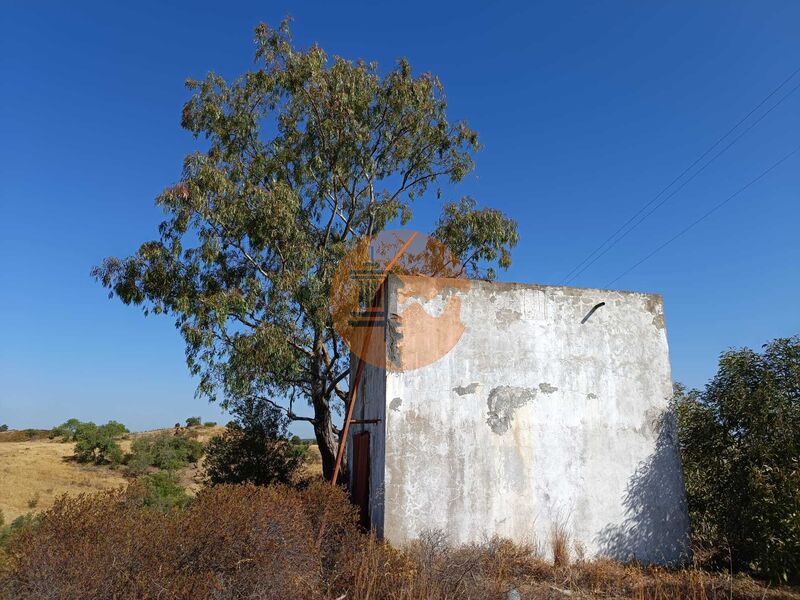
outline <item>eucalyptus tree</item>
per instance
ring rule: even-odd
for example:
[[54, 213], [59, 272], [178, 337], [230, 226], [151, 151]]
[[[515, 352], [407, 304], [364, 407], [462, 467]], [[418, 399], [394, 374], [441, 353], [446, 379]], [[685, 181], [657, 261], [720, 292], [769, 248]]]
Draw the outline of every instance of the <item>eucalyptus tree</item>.
[[[199, 378], [198, 394], [231, 407], [255, 400], [281, 407], [289, 419], [311, 422], [322, 455], [324, 475], [332, 475], [339, 433], [333, 417], [347, 399], [349, 354], [333, 327], [328, 304], [329, 287], [338, 261], [359, 241], [396, 224], [408, 223], [414, 202], [439, 202], [443, 186], [461, 181], [472, 169], [479, 136], [463, 122], [449, 122], [442, 83], [429, 73], [415, 75], [405, 59], [383, 75], [375, 64], [329, 56], [317, 45], [302, 50], [294, 46], [287, 20], [276, 30], [262, 24], [256, 28], [256, 61], [253, 69], [231, 82], [212, 72], [203, 80], [186, 82], [192, 94], [182, 111], [182, 126], [203, 141], [203, 148], [185, 157], [181, 179], [155, 199], [166, 213], [157, 239], [143, 243], [132, 257], [106, 259], [92, 274], [125, 304], [140, 305], [145, 312], [171, 315], [185, 340], [188, 369]], [[472, 277], [494, 277], [493, 264], [506, 269], [517, 238], [516, 224], [497, 210], [481, 208], [470, 197], [442, 205], [442, 214], [431, 235], [449, 245]], [[309, 402], [314, 416], [299, 416], [294, 407], [299, 402]]]

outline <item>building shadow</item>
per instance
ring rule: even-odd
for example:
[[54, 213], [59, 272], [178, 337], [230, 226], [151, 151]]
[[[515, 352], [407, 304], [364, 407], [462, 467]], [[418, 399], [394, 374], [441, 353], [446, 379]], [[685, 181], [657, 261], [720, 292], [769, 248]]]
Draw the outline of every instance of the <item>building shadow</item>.
[[598, 543], [601, 555], [625, 562], [635, 561], [677, 566], [690, 560], [691, 553], [688, 535], [688, 516], [682, 470], [678, 446], [677, 427], [674, 409], [670, 408], [662, 414], [654, 425], [657, 435], [655, 450], [651, 456], [640, 463], [628, 483], [623, 501], [626, 516], [621, 523], [607, 526], [598, 534]]

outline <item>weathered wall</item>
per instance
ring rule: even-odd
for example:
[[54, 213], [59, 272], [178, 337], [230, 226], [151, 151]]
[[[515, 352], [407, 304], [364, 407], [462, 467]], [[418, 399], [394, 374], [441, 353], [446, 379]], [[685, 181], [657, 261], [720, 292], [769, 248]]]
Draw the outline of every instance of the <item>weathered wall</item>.
[[[438, 280], [438, 293], [405, 298], [415, 279], [391, 277], [389, 284], [390, 339], [411, 339], [415, 320], [401, 317], [410, 306], [419, 303], [429, 315], [438, 316], [459, 300], [463, 337], [443, 358], [423, 368], [387, 374], [384, 390], [376, 381], [366, 409], [377, 417], [375, 403], [385, 406], [385, 463], [382, 483], [375, 479], [373, 521], [391, 543], [404, 543], [426, 529], [443, 529], [453, 542], [478, 541], [493, 533], [521, 541], [546, 541], [554, 524], [562, 523], [590, 557], [599, 554], [657, 562], [677, 561], [686, 552], [688, 521], [674, 426], [667, 411], [672, 388], [662, 301], [658, 295], [558, 287]], [[599, 302], [606, 303], [582, 323], [591, 309]]]
[[[365, 362], [358, 396], [360, 400], [354, 409], [353, 420], [376, 420], [377, 423], [351, 425], [346, 448], [348, 465], [353, 465], [352, 447], [353, 449], [352, 436], [363, 431], [370, 432], [370, 518], [372, 527], [378, 536], [383, 536], [384, 506], [383, 494], [385, 465], [385, 414], [386, 406], [385, 399], [386, 380], [384, 370]], [[350, 364], [354, 366], [350, 374], [350, 386], [354, 384], [356, 361], [351, 353]], [[352, 490], [352, 473], [351, 471], [349, 484]]]

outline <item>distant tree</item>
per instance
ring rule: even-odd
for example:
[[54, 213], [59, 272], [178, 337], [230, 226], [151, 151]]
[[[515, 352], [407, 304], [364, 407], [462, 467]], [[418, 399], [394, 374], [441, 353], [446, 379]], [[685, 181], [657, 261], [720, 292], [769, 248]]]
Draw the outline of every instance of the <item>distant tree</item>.
[[290, 483], [297, 469], [302, 465], [306, 448], [292, 445], [287, 438], [287, 417], [274, 406], [260, 402], [242, 403], [236, 411], [237, 420], [228, 424], [224, 433], [211, 439], [206, 448], [205, 465], [207, 480], [210, 484], [250, 482], [260, 486], [276, 483]]
[[107, 423], [101, 427], [105, 433], [115, 439], [123, 437], [130, 432], [123, 424], [116, 421], [112, 420]]
[[[349, 354], [335, 330], [327, 301], [334, 272], [341, 258], [361, 240], [395, 224], [406, 224], [412, 216], [412, 202], [440, 196], [442, 183], [459, 183], [472, 169], [479, 136], [464, 123], [448, 121], [443, 87], [438, 79], [427, 73], [415, 76], [405, 59], [382, 77], [376, 64], [328, 57], [317, 45], [303, 51], [293, 46], [287, 22], [276, 31], [262, 24], [256, 30], [258, 68], [229, 83], [213, 72], [204, 80], [187, 82], [194, 95], [184, 106], [182, 126], [206, 141], [206, 149], [186, 156], [182, 181], [164, 191], [156, 200], [168, 215], [159, 228], [160, 239], [144, 243], [133, 257], [106, 259], [92, 274], [124, 302], [143, 306], [143, 311], [172, 315], [185, 340], [189, 369], [199, 377], [199, 393], [230, 408], [258, 399], [279, 406], [289, 419], [312, 423], [326, 478], [333, 472], [339, 433], [332, 416], [347, 394]], [[510, 266], [510, 250], [517, 242], [516, 224], [496, 210], [478, 207], [471, 198], [446, 204], [433, 235], [451, 248], [471, 276], [493, 278], [493, 265]], [[292, 408], [298, 398], [313, 406], [313, 416], [298, 416]]]
[[197, 427], [201, 426], [202, 422], [200, 417], [190, 417], [186, 419], [186, 427]]
[[58, 426], [53, 428], [50, 435], [51, 438], [61, 437], [62, 442], [74, 442], [78, 428], [82, 422], [75, 418], [72, 418]]
[[735, 569], [753, 569], [771, 577], [797, 580], [800, 575], [800, 337], [770, 341], [761, 354], [749, 349], [732, 350], [722, 354], [717, 374], [702, 391], [677, 389], [677, 404], [680, 442], [693, 534], [725, 567], [731, 562]]
[[8, 431], [9, 427], [7, 424], [3, 424], [1, 425], [0, 426], [0, 432], [3, 432]]
[[128, 431], [121, 423], [110, 421], [105, 425], [99, 426], [91, 422], [80, 423], [76, 428], [74, 436], [75, 443], [75, 457], [78, 462], [93, 462], [98, 465], [109, 462], [114, 465], [119, 464], [123, 461], [124, 455], [116, 440]]

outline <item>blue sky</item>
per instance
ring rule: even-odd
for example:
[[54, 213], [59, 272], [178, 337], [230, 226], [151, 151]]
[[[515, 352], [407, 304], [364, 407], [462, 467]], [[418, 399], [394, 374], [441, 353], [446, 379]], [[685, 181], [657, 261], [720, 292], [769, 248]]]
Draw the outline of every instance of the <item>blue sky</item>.
[[[185, 367], [182, 341], [168, 318], [148, 317], [114, 300], [88, 276], [90, 268], [106, 256], [131, 254], [142, 241], [154, 238], [161, 215], [152, 202], [160, 190], [178, 180], [183, 156], [198, 146], [179, 126], [185, 80], [213, 70], [231, 78], [252, 66], [252, 29], [260, 20], [276, 25], [286, 13], [293, 15], [295, 42], [304, 46], [316, 41], [331, 54], [377, 61], [387, 70], [399, 56], [407, 57], [416, 71], [432, 71], [444, 81], [451, 119], [465, 119], [482, 135], [476, 170], [445, 199], [471, 194], [484, 204], [499, 207], [519, 221], [521, 240], [503, 280], [555, 284], [800, 65], [800, 2], [731, 2], [441, 3], [408, 1], [401, 3], [291, 2], [229, 3], [4, 3], [0, 22], [0, 422], [16, 427], [50, 426], [73, 416], [98, 421], [117, 419], [136, 429], [168, 425], [191, 415], [222, 421], [219, 409], [193, 397], [194, 384]], [[800, 157], [798, 153], [691, 231], [615, 283], [616, 287], [664, 294], [674, 379], [699, 387], [714, 373], [719, 352], [729, 347], [759, 346], [771, 338], [800, 333]], [[599, 288], [800, 144], [800, 90], [786, 100], [572, 284]], [[429, 230], [437, 210], [420, 208], [413, 225]], [[800, 73], [772, 101], [800, 82]]]

